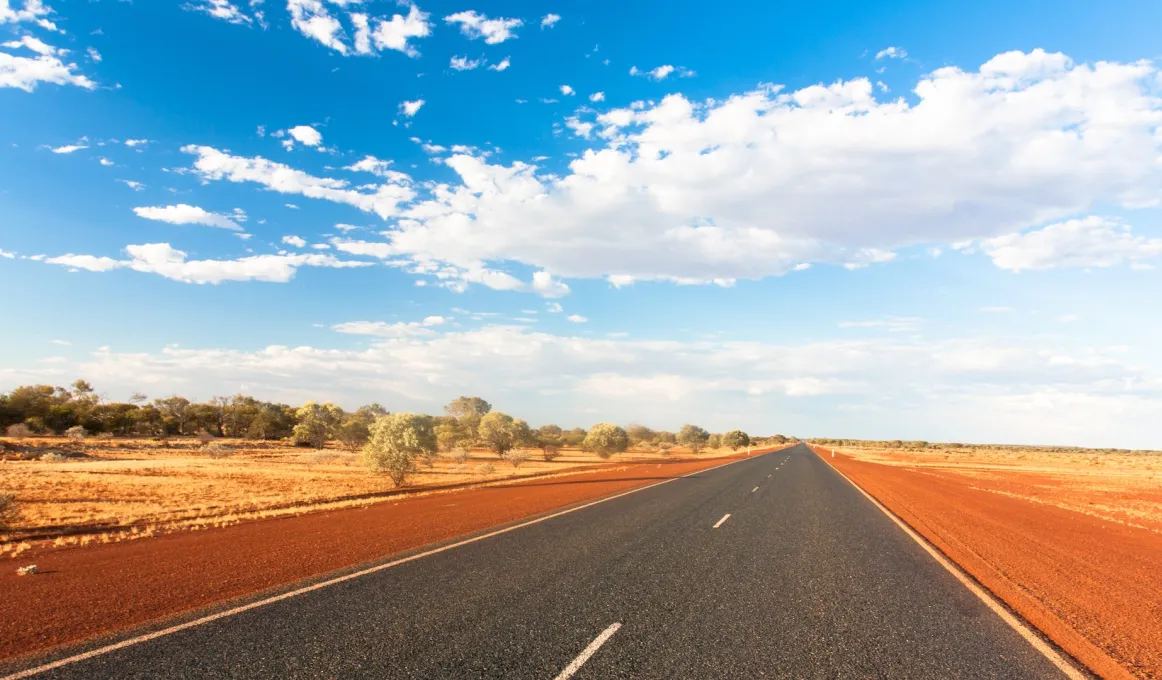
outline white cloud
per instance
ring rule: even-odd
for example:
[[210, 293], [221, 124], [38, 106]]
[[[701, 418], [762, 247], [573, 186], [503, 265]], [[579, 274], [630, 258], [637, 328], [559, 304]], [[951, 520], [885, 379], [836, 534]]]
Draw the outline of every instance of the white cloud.
[[453, 56], [450, 60], [450, 67], [455, 70], [460, 71], [473, 70], [484, 64], [485, 60], [483, 58], [477, 59], [471, 59], [465, 56]]
[[679, 77], [686, 78], [696, 76], [695, 72], [684, 67], [677, 67], [672, 65], [666, 64], [647, 71], [642, 71], [635, 66], [631, 67], [629, 74], [632, 76], [641, 76], [649, 78], [656, 81], [664, 80], [673, 74], [677, 73]]
[[546, 308], [549, 313], [559, 313], [563, 312], [563, 308], [559, 303], [555, 302], [546, 303]]
[[330, 0], [332, 5], [338, 5], [336, 14], [321, 0], [288, 0], [288, 9], [291, 14], [292, 26], [304, 35], [343, 55], [351, 54], [370, 55], [380, 50], [391, 50], [401, 52], [410, 57], [418, 57], [419, 53], [412, 43], [413, 39], [428, 37], [431, 33], [431, 25], [428, 21], [429, 15], [419, 10], [414, 4], [409, 6], [407, 15], [394, 14], [390, 19], [373, 17], [361, 12], [348, 12], [346, 16], [352, 27], [354, 36], [353, 42], [348, 45], [347, 32], [339, 18], [344, 8], [361, 3]]
[[408, 117], [414, 117], [416, 114], [425, 103], [424, 99], [419, 99], [412, 101], [404, 101], [400, 103], [399, 108], [400, 113]]
[[575, 94], [575, 90], [571, 86], [567, 85], [560, 85], [559, 89], [562, 95], [567, 96], [572, 96]]
[[982, 249], [998, 267], [1014, 271], [1047, 269], [1066, 267], [1106, 267], [1126, 263], [1133, 263], [1162, 255], [1162, 238], [1135, 237], [1128, 226], [1116, 220], [1094, 216], [1049, 225], [1023, 233], [1016, 233], [985, 240], [981, 244]]
[[233, 24], [244, 25], [251, 25], [253, 20], [236, 5], [229, 0], [202, 0], [184, 5], [185, 9], [206, 13], [210, 16]]
[[907, 57], [907, 52], [902, 48], [890, 46], [882, 50], [881, 50], [875, 55], [875, 59], [879, 60], [887, 58], [898, 59], [903, 59]]
[[24, 0], [22, 10], [12, 9], [12, 5], [19, 0], [0, 0], [0, 24], [28, 22], [34, 23], [48, 30], [55, 31], [59, 30], [54, 23], [47, 18], [53, 14], [53, 10], [44, 4], [43, 0]]
[[[924, 76], [915, 87], [915, 100], [877, 101], [873, 84], [864, 78], [787, 91], [771, 85], [721, 100], [695, 103], [676, 93], [652, 104], [579, 115], [572, 128], [592, 122], [590, 134], [602, 141], [573, 160], [564, 174], [539, 174], [534, 166], [518, 161], [506, 165], [468, 154], [455, 154], [442, 161], [457, 175], [406, 206], [386, 238], [395, 256], [464, 269], [512, 261], [549, 270], [558, 276], [719, 283], [777, 275], [816, 262], [858, 267], [889, 261], [901, 246], [973, 242], [1075, 216], [1100, 205], [1142, 207], [1162, 202], [1162, 101], [1153, 95], [1159, 72], [1151, 63], [1076, 65], [1063, 56], [1038, 51], [998, 55], [974, 72], [947, 67]], [[1104, 256], [1134, 262], [1152, 252], [1154, 242], [1121, 234]], [[999, 254], [1026, 247], [1020, 240], [990, 244]]]
[[195, 155], [194, 169], [205, 181], [226, 179], [232, 182], [254, 182], [280, 193], [301, 195], [312, 198], [347, 204], [385, 218], [398, 214], [400, 204], [413, 200], [415, 191], [400, 181], [390, 179], [371, 192], [353, 189], [347, 181], [328, 178], [320, 178], [261, 157], [246, 157], [234, 156], [207, 146], [188, 145], [182, 148], [183, 152]]
[[595, 124], [587, 121], [581, 121], [577, 115], [566, 118], [565, 125], [569, 129], [577, 136], [589, 139], [594, 128], [596, 127]]
[[553, 13], [549, 13], [544, 16], [541, 21], [541, 28], [548, 28], [553, 26], [561, 20], [561, 16]]
[[102, 156], [99, 160], [100, 165], [108, 167], [114, 165], [113, 161]]
[[49, 149], [56, 154], [70, 154], [80, 150], [90, 148], [85, 144], [72, 144]]
[[493, 70], [498, 72], [502, 72], [506, 70], [510, 67], [511, 63], [510, 58], [506, 56], [502, 61], [494, 65], [487, 67], [491, 70]]
[[567, 319], [569, 322], [576, 323], [586, 323], [588, 320], [588, 318], [577, 314], [568, 315]]
[[306, 146], [317, 147], [322, 143], [322, 135], [314, 127], [303, 125], [299, 125], [286, 130], [289, 137]]
[[371, 266], [372, 263], [340, 260], [332, 255], [316, 254], [258, 255], [229, 260], [188, 260], [185, 252], [172, 248], [168, 242], [125, 246], [130, 260], [117, 260], [112, 258], [70, 254], [44, 259], [46, 263], [64, 266], [72, 270], [82, 269], [95, 272], [103, 272], [124, 268], [155, 274], [180, 282], [198, 284], [217, 284], [227, 281], [248, 281], [287, 282], [293, 278], [298, 268], [304, 266], [338, 268]]
[[243, 229], [231, 216], [207, 211], [202, 208], [185, 204], [179, 204], [162, 207], [137, 207], [133, 209], [135, 214], [142, 218], [174, 224], [196, 224], [238, 231]]
[[484, 38], [486, 44], [497, 44], [516, 37], [512, 30], [523, 25], [523, 20], [510, 18], [490, 19], [486, 16], [475, 11], [463, 11], [444, 17], [447, 23], [459, 24], [462, 34], [472, 39]]
[[[3, 47], [11, 49], [26, 48], [36, 53], [36, 57], [19, 56], [5, 52], [0, 52], [0, 88], [10, 87], [32, 92], [41, 83], [48, 83], [60, 85], [71, 85], [91, 90], [96, 88], [97, 84], [87, 77], [76, 72], [77, 67], [75, 63], [64, 63], [60, 57], [65, 52], [54, 48], [31, 36], [25, 36], [21, 40], [4, 43]], [[4, 7], [0, 8], [0, 19], [7, 13], [13, 14], [5, 2]]]
[[7, 251], [0, 249], [0, 258], [11, 259], [15, 259], [16, 255], [15, 253]]
[[298, 236], [294, 235], [286, 235], [281, 238], [281, 242], [298, 248], [302, 248], [306, 247], [307, 243], [305, 240]]
[[595, 92], [588, 97], [591, 102], [600, 102], [605, 101], [605, 96], [604, 92]]
[[150, 143], [151, 140], [145, 139], [126, 139], [124, 142], [125, 145], [131, 147], [129, 148], [134, 148], [145, 145]]
[[[363, 159], [342, 169], [370, 173], [398, 184], [407, 184], [412, 180], [407, 174], [391, 169], [392, 161], [379, 159], [368, 154]], [[358, 228], [347, 225], [336, 225], [340, 230]]]

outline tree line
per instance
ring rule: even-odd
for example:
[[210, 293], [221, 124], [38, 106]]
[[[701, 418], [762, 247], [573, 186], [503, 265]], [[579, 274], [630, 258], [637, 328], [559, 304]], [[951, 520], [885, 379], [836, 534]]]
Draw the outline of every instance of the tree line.
[[666, 453], [678, 444], [697, 454], [705, 448], [737, 450], [752, 445], [783, 444], [791, 439], [780, 435], [755, 440], [739, 429], [717, 435], [690, 423], [676, 433], [635, 425], [595, 424], [587, 430], [579, 427], [568, 430], [552, 424], [533, 429], [526, 421], [495, 410], [483, 398], [462, 396], [445, 405], [443, 416], [390, 412], [376, 402], [349, 412], [332, 403], [309, 402], [299, 407], [264, 401], [242, 394], [196, 402], [177, 395], [152, 399], [138, 392], [126, 402], [107, 401], [99, 396], [88, 382], [79, 379], [67, 387], [44, 385], [20, 386], [0, 396], [0, 428], [11, 436], [52, 433], [81, 438], [91, 435], [146, 436], [154, 437], [199, 435], [206, 440], [222, 437], [288, 441], [321, 450], [330, 440], [351, 451], [362, 450], [370, 468], [387, 473], [400, 485], [421, 461], [430, 463], [440, 452], [465, 462], [472, 447], [486, 447], [503, 460], [519, 467], [531, 450], [539, 449], [545, 461], [553, 461], [564, 447], [582, 448], [605, 459], [634, 447]]

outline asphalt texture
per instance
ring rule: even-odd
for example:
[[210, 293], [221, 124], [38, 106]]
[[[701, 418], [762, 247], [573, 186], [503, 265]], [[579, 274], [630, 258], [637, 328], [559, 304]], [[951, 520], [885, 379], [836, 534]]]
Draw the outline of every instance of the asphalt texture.
[[553, 679], [613, 623], [622, 624], [572, 677], [582, 678], [1059, 678], [1062, 674], [949, 574], [834, 470], [802, 445], [699, 473], [395, 567], [46, 672], [44, 678], [456, 678]]

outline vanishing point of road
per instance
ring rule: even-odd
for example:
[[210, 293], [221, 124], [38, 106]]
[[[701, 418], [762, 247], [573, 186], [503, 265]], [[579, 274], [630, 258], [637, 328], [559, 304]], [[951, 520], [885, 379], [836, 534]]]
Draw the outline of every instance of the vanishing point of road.
[[857, 490], [805, 446], [801, 445], [692, 474], [327, 586], [36, 673], [45, 678], [488, 678], [547, 680], [577, 678], [1060, 678], [1063, 673], [977, 598]]

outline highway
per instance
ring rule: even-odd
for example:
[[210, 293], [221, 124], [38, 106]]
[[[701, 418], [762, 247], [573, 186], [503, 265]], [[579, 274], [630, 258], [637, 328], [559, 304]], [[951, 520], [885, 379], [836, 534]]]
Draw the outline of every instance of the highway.
[[362, 576], [36, 674], [45, 678], [626, 678], [1061, 678], [1063, 673], [984, 604], [826, 463], [802, 445], [694, 474]]

